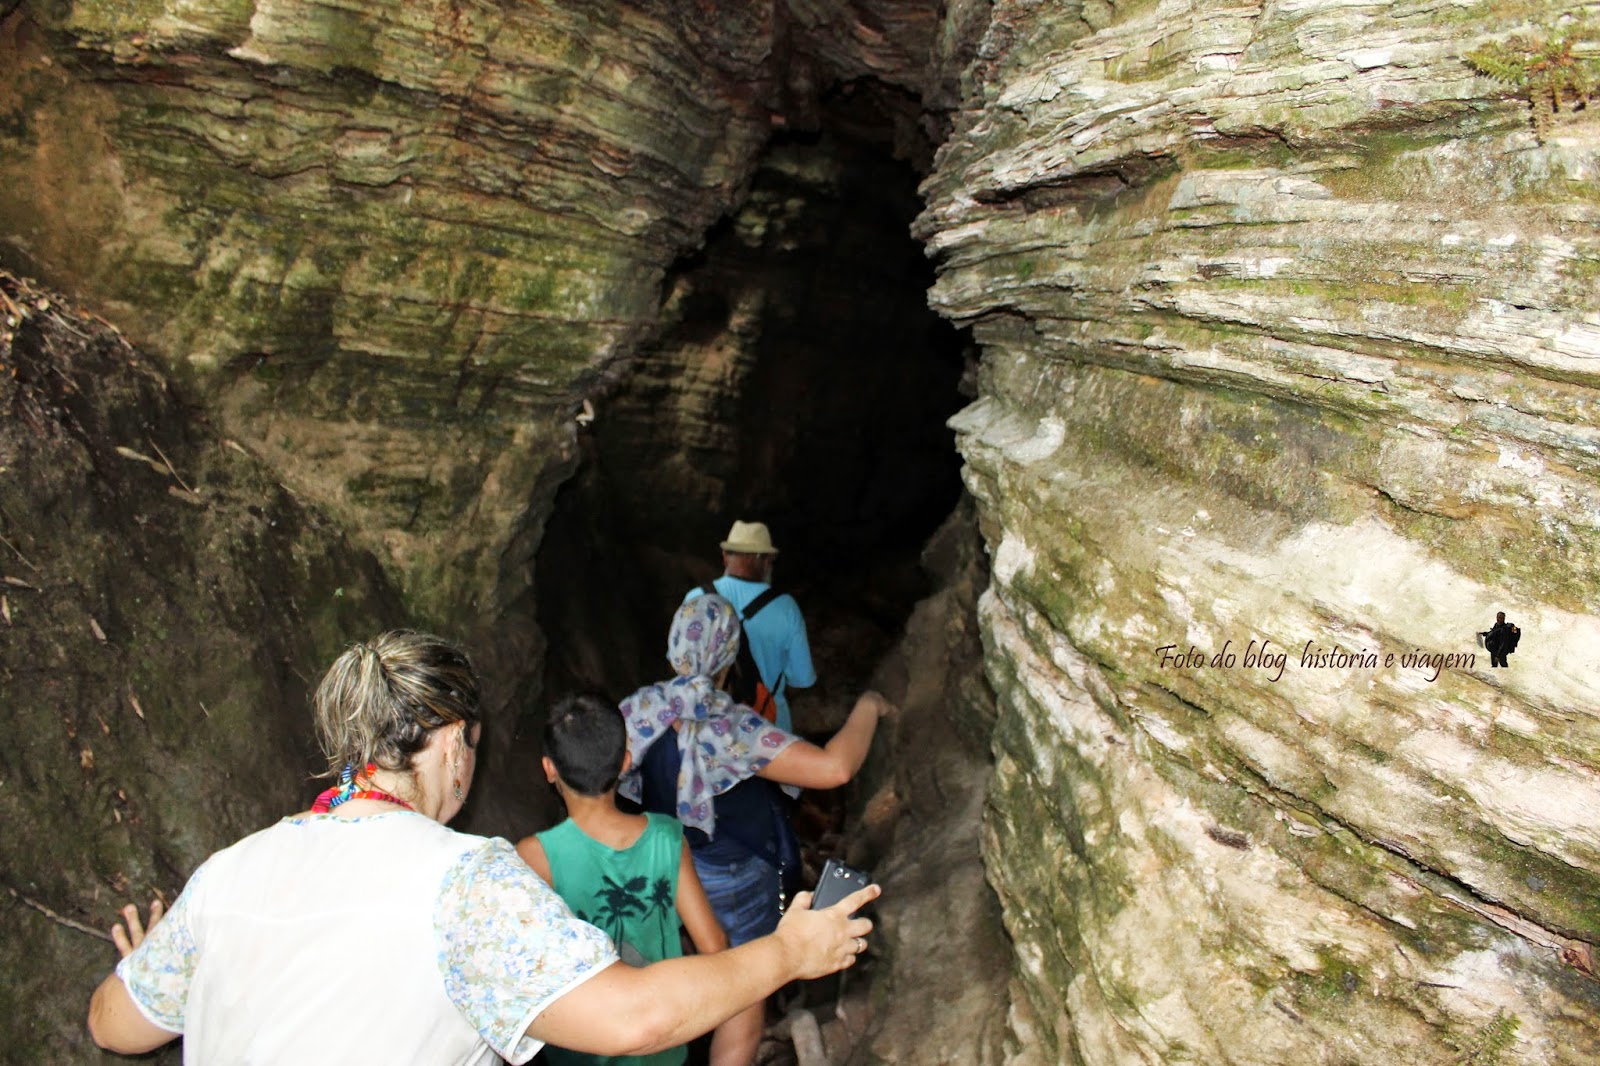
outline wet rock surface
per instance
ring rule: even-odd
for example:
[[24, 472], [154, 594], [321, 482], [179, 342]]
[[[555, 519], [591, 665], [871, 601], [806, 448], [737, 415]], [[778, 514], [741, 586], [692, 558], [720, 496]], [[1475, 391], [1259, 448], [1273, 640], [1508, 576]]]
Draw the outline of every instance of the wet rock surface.
[[994, 696], [983, 676], [976, 602], [988, 578], [971, 508], [964, 506], [934, 535], [922, 559], [937, 587], [911, 614], [904, 639], [874, 678], [901, 706], [857, 789], [869, 798], [851, 824], [848, 857], [869, 867], [885, 891], [877, 907], [873, 983], [869, 1000], [858, 1009], [868, 1017], [847, 1062], [990, 1066], [1005, 1061], [1006, 1018], [1013, 967], [998, 902], [984, 879], [982, 817], [994, 768], [987, 745], [995, 713]]
[[[936, 20], [915, 4], [884, 18], [843, 5], [633, 3], [427, 4], [397, 8], [310, 3], [84, 3], [10, 5], [0, 36], [0, 251], [6, 264], [82, 295], [208, 394], [231, 434], [268, 458], [295, 489], [341, 518], [381, 558], [429, 618], [492, 634], [521, 597], [549, 499], [575, 459], [567, 421], [582, 399], [604, 389], [656, 322], [666, 270], [742, 199], [759, 154], [774, 130], [815, 130], [821, 92], [841, 78], [865, 78], [927, 53]], [[889, 88], [918, 116], [919, 84]], [[505, 661], [538, 654], [537, 643], [504, 649]]]

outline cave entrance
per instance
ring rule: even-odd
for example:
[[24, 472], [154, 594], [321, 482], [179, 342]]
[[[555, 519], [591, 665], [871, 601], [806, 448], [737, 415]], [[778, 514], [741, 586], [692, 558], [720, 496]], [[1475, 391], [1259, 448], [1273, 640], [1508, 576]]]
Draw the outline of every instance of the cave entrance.
[[961, 497], [959, 461], [946, 420], [961, 407], [966, 338], [926, 306], [934, 271], [908, 229], [920, 206], [915, 169], [892, 155], [890, 126], [845, 107], [817, 133], [777, 137], [754, 176], [748, 197], [664, 283], [662, 333], [641, 354], [584, 435], [582, 467], [559, 494], [538, 559], [539, 622], [548, 642], [542, 704], [573, 690], [596, 690], [614, 699], [669, 675], [663, 656], [670, 616], [688, 589], [721, 573], [718, 545], [735, 519], [766, 521], [780, 550], [774, 583], [797, 597], [807, 621], [820, 683], [793, 698], [797, 732], [830, 732], [894, 640], [926, 586], [917, 561], [922, 546]]

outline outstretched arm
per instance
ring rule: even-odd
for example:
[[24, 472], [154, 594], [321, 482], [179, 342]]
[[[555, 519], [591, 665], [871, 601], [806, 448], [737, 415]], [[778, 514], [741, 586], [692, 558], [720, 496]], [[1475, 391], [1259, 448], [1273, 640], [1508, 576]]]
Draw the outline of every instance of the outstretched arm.
[[804, 741], [792, 743], [757, 774], [778, 783], [814, 789], [836, 788], [850, 781], [865, 760], [879, 721], [893, 711], [893, 706], [880, 693], [869, 691], [859, 697], [843, 727], [822, 748]]
[[798, 895], [774, 934], [726, 951], [667, 960], [637, 969], [618, 962], [568, 991], [537, 1016], [527, 1031], [530, 1037], [570, 1049], [605, 1055], [647, 1054], [683, 1044], [759, 1002], [789, 981], [823, 976], [853, 965], [872, 922], [848, 915], [879, 895], [880, 889], [873, 884], [825, 910], [811, 911], [807, 892]]

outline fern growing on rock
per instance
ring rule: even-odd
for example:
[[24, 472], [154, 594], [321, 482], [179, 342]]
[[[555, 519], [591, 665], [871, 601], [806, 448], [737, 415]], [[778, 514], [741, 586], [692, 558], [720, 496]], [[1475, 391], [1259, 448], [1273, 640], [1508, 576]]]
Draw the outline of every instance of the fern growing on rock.
[[1533, 37], [1518, 35], [1482, 46], [1463, 55], [1465, 63], [1479, 74], [1511, 87], [1526, 97], [1530, 106], [1535, 135], [1541, 142], [1546, 139], [1554, 118], [1565, 102], [1572, 110], [1580, 107], [1600, 89], [1600, 59], [1579, 53], [1581, 48], [1596, 44], [1587, 21], [1578, 21], [1557, 31]]

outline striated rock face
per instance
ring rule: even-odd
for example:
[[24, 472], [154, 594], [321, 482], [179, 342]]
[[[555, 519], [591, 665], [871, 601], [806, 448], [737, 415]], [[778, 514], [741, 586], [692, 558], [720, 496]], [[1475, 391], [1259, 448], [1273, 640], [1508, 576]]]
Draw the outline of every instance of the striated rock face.
[[[339, 640], [404, 616], [469, 637], [498, 711], [537, 690], [549, 629], [563, 681], [609, 684], [659, 658], [649, 611], [671, 605], [736, 508], [772, 509], [805, 532], [815, 573], [891, 531], [934, 528], [920, 471], [957, 346], [903, 308], [870, 305], [872, 268], [826, 275], [830, 254], [866, 263], [908, 217], [895, 158], [927, 172], [916, 233], [939, 267], [931, 303], [982, 346], [976, 401], [953, 421], [991, 562], [990, 589], [974, 607], [972, 566], [914, 615], [898, 667], [908, 706], [939, 728], [903, 733], [868, 820], [902, 902], [884, 907], [887, 988], [857, 1055], [918, 1063], [931, 1045], [1015, 1063], [1585, 1063], [1599, 1057], [1600, 823], [1597, 421], [1600, 130], [1593, 108], [1531, 120], [1529, 102], [1472, 72], [1467, 53], [1520, 31], [1526, 53], [1574, 32], [1583, 63], [1595, 39], [1546, 4], [1126, 3], [673, 2], [370, 5], [0, 0], [0, 263], [80, 294], [164, 362], [197, 412], [88, 319], [29, 322], [0, 437], [1, 593], [0, 672], [22, 741], [0, 772], [9, 889], [4, 974], [27, 973], [43, 932], [53, 937], [37, 983], [0, 982], [12, 1015], [101, 967], [59, 917], [86, 918], [113, 893], [175, 886], [203, 852], [298, 801], [281, 769], [307, 764], [303, 731], [257, 712], [294, 704]], [[990, 745], [982, 852], [1016, 955], [1009, 976], [987, 967], [997, 946], [971, 861], [983, 766], [959, 737]], [[228, 787], [215, 825], [149, 798], [171, 780], [198, 796], [243, 758], [253, 769]], [[73, 1009], [28, 1022], [33, 1060], [85, 1054]], [[950, 972], [969, 974], [949, 1039], [920, 1017], [919, 989]], [[1490, 670], [1475, 637], [1503, 609], [1525, 634], [1509, 670]], [[485, 789], [519, 790], [504, 715], [486, 761]], [[883, 626], [839, 621], [839, 659], [885, 645]], [[254, 689], [236, 692], [200, 664], [245, 661]], [[978, 625], [993, 703], [963, 667]], [[649, 578], [584, 583], [584, 571], [619, 561]], [[894, 807], [948, 807], [956, 823], [892, 819]], [[900, 622], [866, 593], [834, 591], [831, 601]], [[570, 421], [582, 398], [599, 398], [600, 422], [580, 436]], [[973, 931], [919, 952], [941, 921]], [[859, 468], [910, 440], [898, 463]], [[897, 252], [883, 276], [916, 277]]]
[[[1518, 29], [1535, 45], [1563, 28], [1543, 5], [1088, 5], [1047, 13], [1034, 4], [999, 3], [973, 75], [973, 94], [924, 189], [929, 205], [917, 228], [941, 263], [933, 303], [983, 344], [981, 398], [955, 420], [994, 568], [981, 611], [989, 676], [1000, 696], [986, 856], [1018, 953], [1011, 1047], [1015, 1062], [1580, 1063], [1600, 1055], [1594, 946], [1600, 939], [1599, 601], [1590, 574], [1600, 542], [1596, 445], [1600, 134], [1591, 111], [1558, 114], [1541, 144], [1522, 101], [1473, 74], [1462, 54]], [[1493, 669], [1474, 637], [1503, 609], [1524, 634], [1508, 670]], [[1458, 654], [1469, 663], [1411, 665], [1417, 655]], [[1254, 664], [1265, 642], [1285, 663]]]
[[873, 988], [864, 1003], [848, 1003], [842, 1026], [864, 1028], [848, 1061], [915, 1066], [989, 1066], [1005, 1061], [1006, 1013], [1011, 952], [994, 894], [984, 884], [982, 815], [992, 771], [987, 747], [995, 716], [994, 697], [983, 677], [976, 601], [988, 578], [970, 505], [962, 505], [930, 541], [922, 561], [939, 587], [914, 610], [895, 653], [886, 658], [874, 680], [900, 707], [858, 783], [870, 795], [845, 856], [871, 870], [885, 892], [874, 910]]
[[654, 324], [665, 269], [737, 201], [773, 128], [815, 129], [821, 91], [839, 80], [900, 72], [882, 91], [906, 97], [915, 128], [922, 69], [905, 57], [928, 54], [935, 13], [915, 4], [883, 16], [845, 4], [613, 3], [330, 5], [310, 0], [227, 5], [161, 0], [139, 4], [84, 2], [7, 4], [0, 51], [0, 261], [83, 293], [210, 394], [233, 433], [271, 460], [303, 492], [341, 514], [404, 580], [409, 596], [435, 618], [507, 611], [527, 587], [525, 571], [548, 498], [574, 458], [563, 420]]
[[[573, 458], [565, 418], [581, 393], [654, 317], [662, 270], [731, 203], [771, 123], [773, 11], [714, 3], [689, 20], [667, 4], [404, 5], [88, 3], [22, 5], [1, 30], [0, 113], [7, 114], [0, 154], [0, 247], [14, 264], [84, 293], [209, 394], [233, 434], [269, 459], [300, 490], [339, 514], [385, 559], [422, 612], [452, 623], [516, 613], [544, 509]], [[525, 643], [505, 652], [508, 660], [537, 651]]]
[[[763, 279], [809, 286], [780, 294], [741, 367], [785, 404], [784, 426], [723, 503], [750, 501], [750, 484], [826, 532], [837, 554], [888, 532], [908, 559], [942, 515], [918, 494], [933, 483], [947, 508], [959, 488], [943, 419], [956, 407], [954, 335], [922, 305], [929, 267], [904, 231], [918, 205], [904, 159], [929, 160], [955, 68], [911, 62], [932, 52], [938, 12], [921, 5], [663, 3], [350, 7], [307, 4], [0, 2], [0, 264], [70, 290], [127, 332], [195, 407], [122, 386], [110, 367], [83, 371], [108, 413], [59, 448], [97, 458], [63, 466], [87, 480], [61, 489], [28, 480], [50, 461], [18, 462], [22, 547], [39, 566], [68, 568], [39, 544], [141, 544], [148, 499], [76, 517], [54, 500], [87, 498], [104, 456], [141, 417], [204, 499], [215, 502], [224, 462], [242, 462], [318, 535], [313, 545], [245, 551], [198, 513], [137, 588], [169, 580], [171, 646], [134, 677], [85, 665], [73, 675], [88, 707], [137, 691], [144, 709], [202, 698], [237, 672], [267, 671], [283, 688], [241, 694], [230, 712], [251, 742], [251, 783], [277, 782], [215, 821], [195, 812], [207, 796], [156, 799], [158, 778], [203, 781], [234, 772], [237, 751], [198, 740], [153, 753], [136, 738], [94, 771], [129, 795], [145, 827], [95, 866], [90, 829], [52, 881], [26, 876], [18, 889], [59, 914], [101, 925], [116, 892], [173, 891], [202, 855], [305, 799], [294, 787], [307, 762], [302, 693], [341, 641], [404, 619], [465, 638], [485, 676], [491, 734], [468, 826], [523, 831], [544, 790], [528, 788], [505, 711], [533, 703], [545, 654], [533, 577], [558, 487], [579, 464], [572, 414], [591, 395], [609, 422], [608, 395], [640, 342], [672, 348], [691, 254], [723, 214], [752, 201], [730, 269], [799, 247], [802, 260], [836, 244], [869, 261], [876, 240], [896, 242], [883, 267], [893, 298], [845, 309], [875, 267], [827, 279], [816, 265]], [[39, 1060], [84, 1057], [79, 992], [102, 967], [98, 945], [18, 903], [18, 952], [31, 952], [41, 930], [70, 946], [16, 988], [63, 1007], [38, 1022]], [[781, 128], [800, 146], [823, 140], [823, 93], [852, 80], [878, 153], [864, 168], [792, 152], [768, 169], [775, 183], [749, 192], [770, 132]], [[47, 844], [107, 818], [104, 789], [57, 812], [35, 792], [17, 796], [11, 815], [40, 827], [6, 853], [7, 869], [56, 868]], [[819, 493], [827, 477], [787, 478], [808, 428], [823, 462], [854, 469], [865, 449], [897, 453], [837, 499]], [[892, 636], [907, 607], [859, 595], [846, 608], [883, 614], [840, 641], [861, 673]], [[210, 574], [224, 587], [264, 585], [250, 603], [290, 603], [283, 614], [218, 621], [204, 601]], [[120, 604], [121, 551], [105, 551], [104, 565], [80, 567], [81, 596]], [[785, 356], [839, 341], [852, 328], [861, 334], [798, 380]], [[673, 534], [706, 566], [728, 514], [699, 514], [711, 536]], [[831, 402], [831, 376], [851, 369], [873, 389], [848, 405]], [[69, 662], [95, 638], [61, 620], [51, 636]], [[19, 721], [27, 732], [49, 717], [71, 701], [52, 688]], [[851, 368], [866, 344], [899, 346], [895, 362]], [[76, 748], [64, 748], [48, 773], [77, 788]], [[748, 438], [774, 424], [753, 404], [737, 420]], [[918, 377], [915, 358], [924, 341], [942, 350], [931, 377]], [[173, 648], [204, 659], [217, 675], [172, 668]], [[733, 286], [746, 307], [769, 302], [756, 286]], [[168, 440], [199, 436], [203, 464]], [[822, 292], [840, 315], [811, 319]], [[63, 729], [82, 735], [88, 720], [73, 710]], [[0, 972], [25, 972], [25, 954], [11, 954]], [[915, 396], [874, 409], [910, 385]]]
[[[666, 271], [741, 197], [773, 129], [815, 130], [821, 92], [842, 78], [869, 78], [930, 49], [935, 13], [912, 6], [886, 19], [848, 5], [589, 3], [345, 6], [296, 1], [225, 5], [179, 1], [27, 3], [0, 8], [0, 263], [78, 294], [164, 363], [231, 435], [378, 556], [403, 592], [411, 620], [460, 635], [477, 650], [494, 724], [485, 794], [511, 775], [509, 710], [537, 691], [544, 648], [532, 575], [557, 488], [578, 465], [571, 417], [582, 399], [610, 388], [638, 343], [655, 329]], [[877, 91], [902, 101], [908, 143], [918, 137], [922, 72], [910, 67]]]

